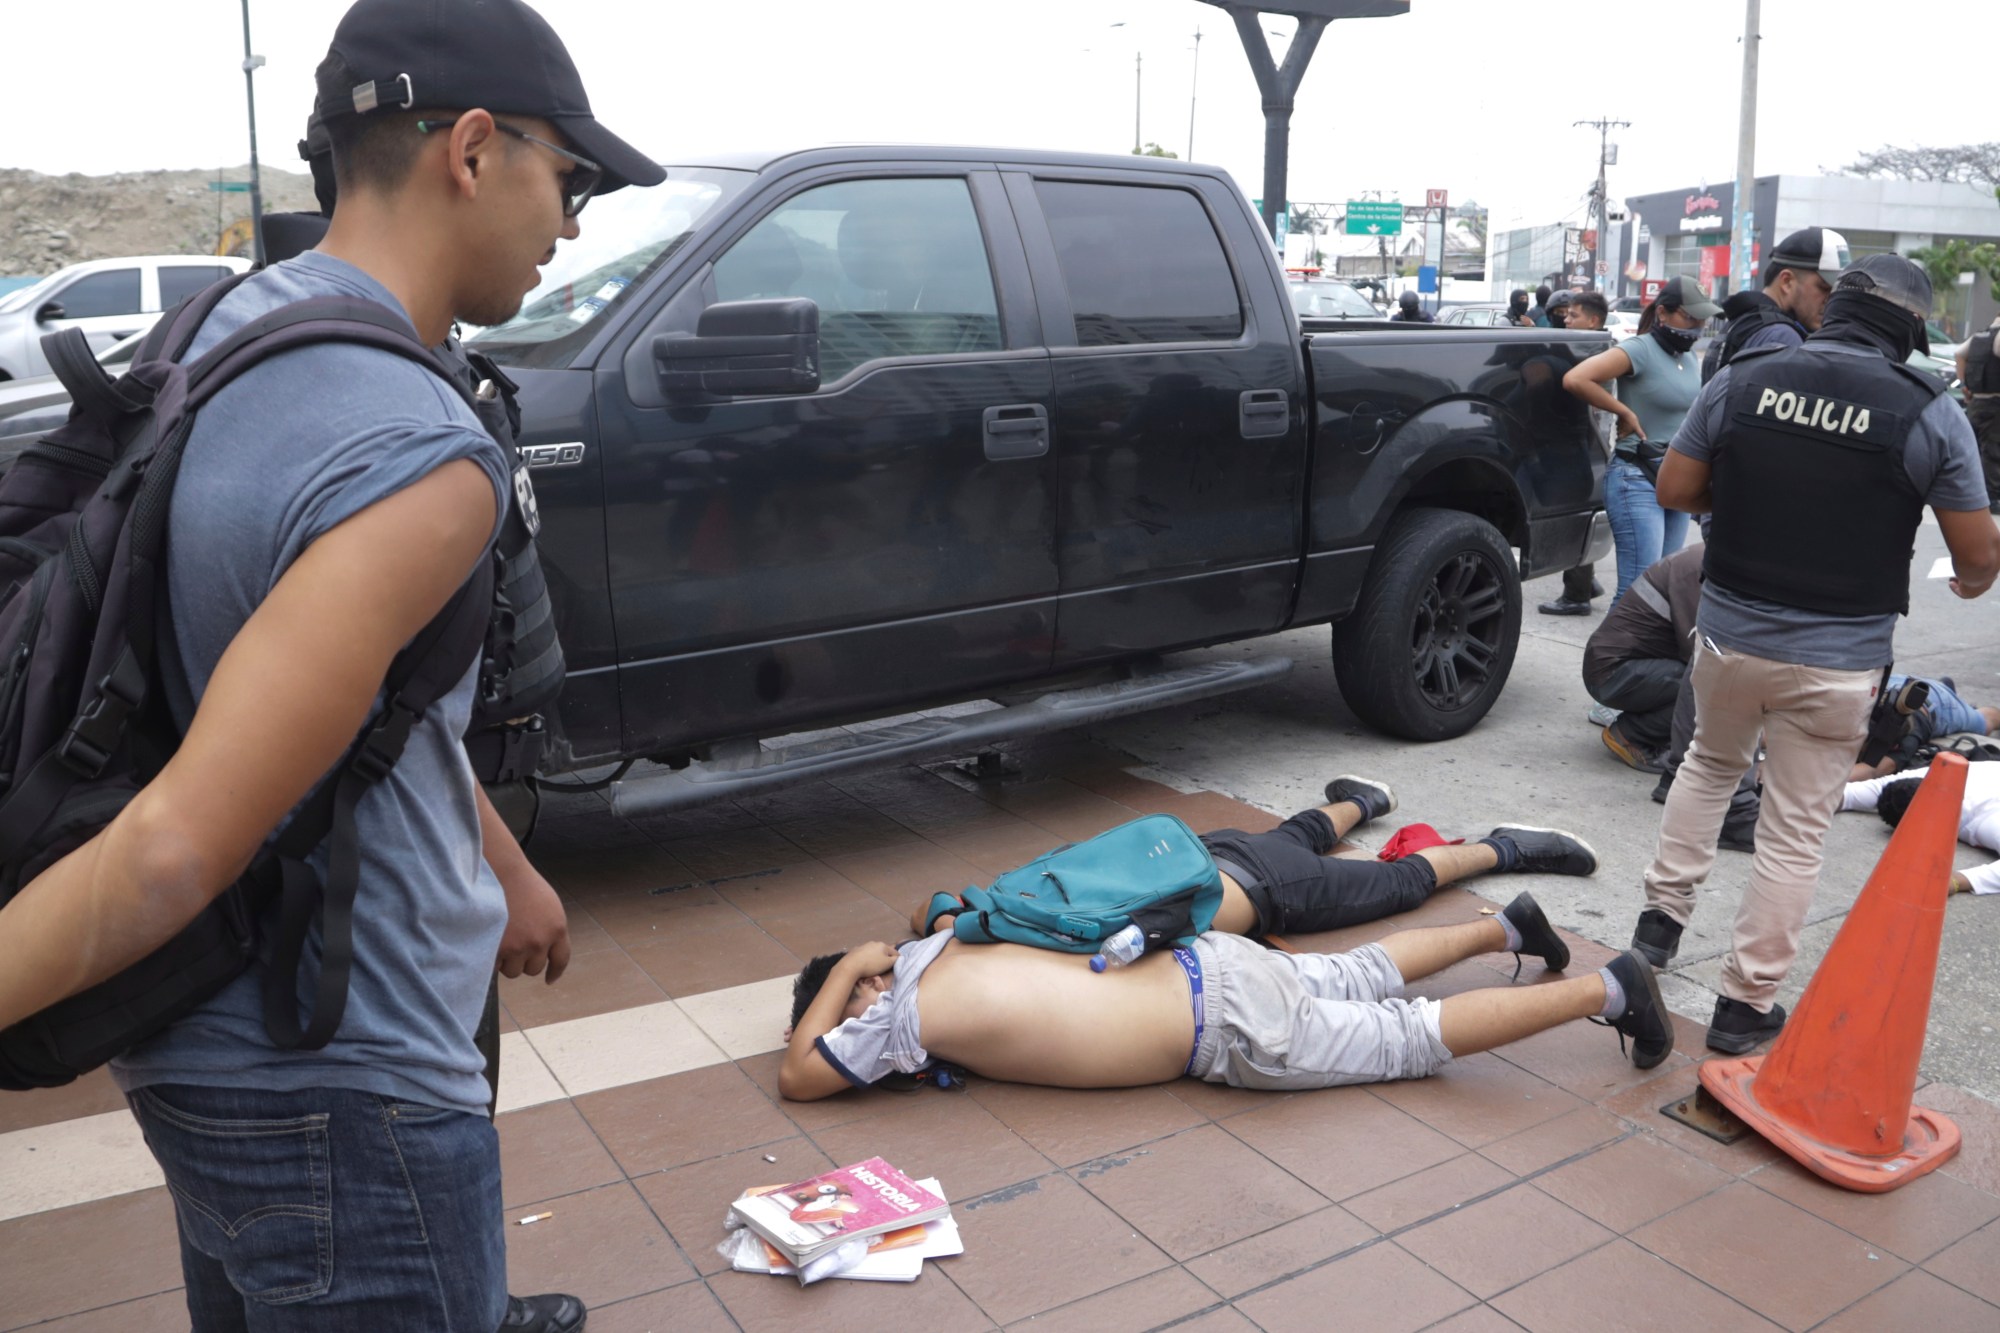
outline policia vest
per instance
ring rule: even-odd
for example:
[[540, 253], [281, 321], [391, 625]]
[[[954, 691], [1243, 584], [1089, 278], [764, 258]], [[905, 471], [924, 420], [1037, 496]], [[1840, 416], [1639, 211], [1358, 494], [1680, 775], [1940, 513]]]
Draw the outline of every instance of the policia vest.
[[1965, 392], [1972, 394], [2000, 396], [2000, 350], [1996, 350], [1996, 342], [2000, 342], [2000, 332], [1990, 328], [1970, 338], [1965, 350], [1966, 360]]
[[1745, 351], [1736, 360], [1725, 410], [1726, 423], [1713, 452], [1711, 497], [1713, 521], [1704, 559], [1704, 576], [1738, 595], [1817, 612], [1855, 617], [1907, 612], [1909, 565], [1924, 502], [1903, 466], [1904, 443], [1942, 385], [1883, 356], [1828, 355], [1810, 343], [1799, 347]]

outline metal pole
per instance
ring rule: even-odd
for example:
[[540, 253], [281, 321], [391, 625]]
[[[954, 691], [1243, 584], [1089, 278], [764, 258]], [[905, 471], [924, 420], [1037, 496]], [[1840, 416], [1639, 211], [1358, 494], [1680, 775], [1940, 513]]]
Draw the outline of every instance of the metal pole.
[[1142, 69], [1143, 53], [1138, 51], [1135, 55], [1135, 121], [1133, 155], [1141, 154], [1142, 150], [1140, 119], [1142, 100]]
[[263, 210], [255, 124], [254, 71], [265, 63], [262, 57], [253, 55], [251, 49], [249, 0], [242, 0], [244, 51], [242, 69], [245, 75], [250, 138], [250, 171], [253, 262], [261, 267], [266, 259], [262, 221]]
[[1629, 128], [1630, 122], [1602, 118], [1572, 122], [1576, 127], [1588, 126], [1600, 129], [1599, 167], [1593, 200], [1597, 216], [1596, 227], [1589, 232], [1595, 239], [1587, 248], [1587, 278], [1589, 287], [1601, 289], [1603, 285], [1597, 272], [1597, 268], [1608, 228], [1608, 190], [1606, 174], [1609, 128]]
[[1202, 34], [1198, 26], [1194, 34], [1194, 52], [1190, 90], [1190, 111], [1187, 154], [1188, 160], [1193, 160], [1195, 122], [1198, 87], [1199, 55]]
[[1755, 244], [1754, 175], [1760, 12], [1760, 0], [1746, 0], [1738, 154], [1732, 224], [1733, 286], [1738, 291], [1751, 290], [1753, 285], [1752, 258]]

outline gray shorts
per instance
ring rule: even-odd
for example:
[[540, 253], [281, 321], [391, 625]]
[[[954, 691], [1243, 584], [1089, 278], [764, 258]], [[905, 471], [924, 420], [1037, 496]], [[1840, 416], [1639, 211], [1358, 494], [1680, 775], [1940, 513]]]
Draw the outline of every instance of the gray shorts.
[[1372, 943], [1347, 954], [1290, 954], [1268, 949], [1239, 936], [1210, 932], [1199, 937], [1193, 949], [1202, 971], [1203, 1026], [1188, 1072], [1207, 1081], [1254, 1089], [1302, 1089], [1423, 1077], [1435, 1073], [1452, 1058], [1441, 1039], [1438, 1001], [1400, 998], [1404, 980], [1385, 952]]

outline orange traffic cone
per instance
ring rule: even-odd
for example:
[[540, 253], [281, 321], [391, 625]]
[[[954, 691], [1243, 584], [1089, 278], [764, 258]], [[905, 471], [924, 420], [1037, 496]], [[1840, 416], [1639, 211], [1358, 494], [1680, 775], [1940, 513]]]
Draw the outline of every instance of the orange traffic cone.
[[1912, 1102], [1932, 994], [1966, 775], [1964, 758], [1942, 754], [1936, 759], [1800, 1002], [1768, 1055], [1704, 1062], [1699, 1068], [1700, 1081], [1739, 1117], [1810, 1170], [1833, 1183], [1862, 1192], [1887, 1192], [1942, 1165], [1960, 1150], [1960, 1132], [1952, 1120]]

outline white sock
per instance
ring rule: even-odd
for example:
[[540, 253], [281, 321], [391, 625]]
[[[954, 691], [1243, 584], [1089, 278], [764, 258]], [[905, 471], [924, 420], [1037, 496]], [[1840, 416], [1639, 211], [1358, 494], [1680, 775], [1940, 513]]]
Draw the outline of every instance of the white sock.
[[1505, 933], [1504, 952], [1517, 952], [1521, 949], [1523, 941], [1519, 928], [1503, 912], [1495, 914]]
[[1599, 1016], [1608, 1019], [1617, 1019], [1623, 1014], [1627, 1006], [1627, 997], [1621, 984], [1608, 966], [1597, 971], [1604, 984], [1606, 993], [1604, 1005]]

